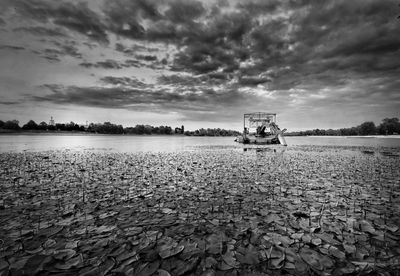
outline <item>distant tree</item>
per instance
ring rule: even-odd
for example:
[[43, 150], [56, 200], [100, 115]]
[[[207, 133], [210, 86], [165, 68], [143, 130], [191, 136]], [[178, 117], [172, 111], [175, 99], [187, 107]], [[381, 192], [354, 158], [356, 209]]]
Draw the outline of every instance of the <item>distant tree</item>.
[[144, 134], [150, 135], [151, 133], [152, 135], [152, 131], [153, 127], [149, 125], [145, 125], [144, 128]]
[[[109, 122], [105, 122], [102, 124], [95, 124], [91, 123], [86, 131], [91, 132], [105, 134], [123, 134], [124, 132], [124, 127], [123, 129], [122, 125], [116, 125]], [[77, 130], [81, 130], [83, 128], [84, 131], [84, 126], [80, 127], [78, 126]], [[131, 129], [127, 129], [128, 132]]]
[[17, 130], [20, 129], [19, 122], [18, 120], [9, 120], [4, 123], [4, 128], [7, 129]]
[[79, 131], [79, 125], [75, 123], [72, 120], [71, 122], [65, 125], [65, 130], [70, 131]]
[[49, 125], [45, 122], [43, 121], [39, 123], [38, 128], [38, 129], [43, 130], [47, 130], [48, 126]]
[[216, 129], [211, 129], [209, 128], [207, 129], [202, 128], [194, 131], [186, 131], [185, 130], [184, 135], [189, 136], [235, 136], [240, 135], [240, 132], [232, 130], [227, 130], [218, 128]]
[[372, 122], [363, 122], [359, 127], [359, 134], [362, 135], [372, 135], [376, 134], [376, 127], [374, 123]]
[[378, 127], [378, 133], [384, 135], [391, 135], [396, 133], [399, 134], [400, 132], [400, 123], [398, 118], [387, 118], [383, 119], [381, 124]]
[[29, 121], [24, 125], [23, 125], [22, 129], [27, 130], [34, 130], [38, 129], [38, 126], [35, 121], [31, 120]]
[[0, 128], [4, 128], [5, 123], [3, 122], [5, 121], [0, 120]]
[[61, 131], [65, 131], [66, 129], [66, 125], [62, 123], [56, 123], [55, 127], [57, 131], [58, 130]]
[[48, 130], [52, 131], [56, 130], [56, 126], [52, 125], [48, 125], [47, 128]]

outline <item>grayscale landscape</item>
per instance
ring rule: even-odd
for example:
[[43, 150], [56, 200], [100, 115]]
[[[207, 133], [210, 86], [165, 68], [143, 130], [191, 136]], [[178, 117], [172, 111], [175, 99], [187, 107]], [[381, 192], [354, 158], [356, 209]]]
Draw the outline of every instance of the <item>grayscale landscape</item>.
[[400, 261], [400, 2], [389, 0], [315, 1], [293, 0], [0, 0], [0, 276], [29, 275], [128, 275], [159, 276], [179, 275], [399, 275]]

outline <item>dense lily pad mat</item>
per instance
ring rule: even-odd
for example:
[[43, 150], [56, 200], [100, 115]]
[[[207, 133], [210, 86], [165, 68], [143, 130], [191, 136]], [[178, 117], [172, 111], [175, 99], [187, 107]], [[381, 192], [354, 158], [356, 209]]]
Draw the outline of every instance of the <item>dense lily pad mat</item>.
[[189, 152], [124, 154], [61, 151], [34, 153], [0, 153], [0, 275], [196, 275], [340, 275], [395, 274], [400, 268], [400, 161], [398, 149], [378, 149], [343, 147], [307, 147], [292, 147], [282, 153], [267, 151], [241, 151], [230, 148], [199, 148]]

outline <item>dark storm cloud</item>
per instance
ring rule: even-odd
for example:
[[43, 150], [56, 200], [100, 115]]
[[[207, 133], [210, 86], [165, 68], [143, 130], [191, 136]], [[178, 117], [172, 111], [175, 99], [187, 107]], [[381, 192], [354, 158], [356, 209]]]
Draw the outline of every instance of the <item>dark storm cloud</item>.
[[94, 63], [90, 62], [83, 62], [79, 64], [81, 66], [87, 68], [91, 68], [114, 69], [120, 69], [132, 67], [141, 68], [145, 67], [150, 68], [157, 69], [161, 69], [165, 66], [160, 62], [155, 62], [153, 56], [142, 56], [141, 59], [145, 62], [143, 62], [139, 60], [132, 59], [128, 59], [123, 61], [119, 61], [111, 59], [108, 59], [103, 61], [99, 61]]
[[189, 76], [185, 76], [177, 74], [173, 74], [175, 75], [163, 75], [158, 78], [158, 82], [159, 84], [178, 85], [183, 85], [187, 86], [198, 85], [205, 81], [205, 80], [206, 79], [197, 77]]
[[101, 21], [99, 16], [94, 12], [88, 8], [87, 4], [83, 3], [74, 4], [67, 2], [56, 3], [52, 1], [28, 0], [5, 0], [6, 5], [11, 6], [18, 13], [24, 17], [31, 18], [43, 23], [47, 23], [51, 21], [52, 23], [66, 28], [84, 35], [100, 43], [108, 43], [108, 38], [106, 32], [106, 28]]
[[19, 51], [27, 49], [25, 47], [10, 45], [0, 45], [0, 50], [10, 50]]
[[14, 29], [14, 31], [20, 32], [24, 32], [29, 33], [35, 35], [41, 36], [56, 37], [66, 37], [67, 35], [59, 28], [52, 29], [40, 26], [35, 26], [33, 27], [19, 27]]
[[138, 80], [137, 78], [121, 77], [120, 77], [107, 76], [100, 79], [103, 83], [108, 84], [110, 84], [116, 86], [125, 86], [139, 88], [146, 88], [149, 86], [143, 82]]
[[152, 55], [137, 55], [134, 57], [138, 59], [139, 60], [148, 61], [152, 62], [150, 61], [156, 61], [159, 59], [156, 56]]
[[250, 14], [255, 15], [266, 14], [274, 12], [277, 8], [279, 8], [283, 1], [279, 1], [275, 0], [271, 1], [260, 0], [256, 0], [254, 1], [246, 1], [240, 2], [236, 5], [239, 10], [243, 10]]
[[127, 47], [120, 43], [116, 43], [115, 48], [116, 51], [123, 53], [128, 56], [133, 56], [139, 53], [144, 52], [157, 52], [161, 49], [154, 47], [147, 47], [142, 45], [136, 44]]
[[134, 67], [138, 68], [142, 66], [142, 63], [137, 60], [129, 59], [127, 60], [125, 60], [124, 64], [123, 62], [123, 66], [128, 68], [130, 67]]
[[113, 69], [122, 69], [123, 67], [123, 65], [119, 62], [115, 60], [108, 59], [108, 60], [96, 62], [97, 63], [84, 62], [79, 64], [80, 66], [88, 68], [94, 68]]
[[165, 17], [171, 21], [171, 22], [178, 23], [190, 24], [191, 23], [205, 13], [206, 11], [201, 2], [195, 1], [175, 1], [170, 2], [168, 9], [165, 13]]
[[244, 76], [246, 77], [242, 77], [239, 79], [239, 83], [243, 85], [251, 85], [249, 86], [255, 85], [262, 84], [270, 81], [270, 79], [266, 77], [250, 77]]
[[0, 26], [5, 26], [6, 24], [6, 23], [0, 16]]
[[[130, 86], [132, 84], [130, 80], [114, 79], [110, 82], [116, 82], [123, 83], [124, 85], [112, 87], [84, 87], [53, 85], [51, 84], [42, 86], [52, 91], [51, 94], [44, 96], [33, 96], [32, 99], [39, 102], [47, 101], [56, 104], [66, 104], [95, 107], [108, 108], [113, 108], [143, 111], [150, 108], [152, 111], [165, 112], [169, 112], [171, 109], [192, 112], [193, 111], [213, 111], [216, 105], [218, 106], [222, 104], [229, 106], [234, 106], [239, 101], [245, 98], [236, 92], [229, 91], [217, 92], [211, 88], [207, 88], [202, 91], [191, 91], [178, 89], [171, 91], [161, 88], [156, 88], [149, 85], [142, 85], [142, 87], [134, 87]], [[127, 82], [129, 86], [126, 86], [123, 82]]]
[[61, 61], [61, 57], [69, 56], [78, 59], [82, 59], [82, 54], [81, 54], [76, 46], [74, 41], [65, 41], [61, 43], [57, 41], [52, 41], [56, 48], [47, 48], [41, 51], [33, 51], [33, 54], [34, 53], [45, 58], [50, 61], [57, 61], [55, 62]]
[[0, 104], [3, 105], [14, 105], [21, 104], [21, 102], [17, 101], [0, 101]]
[[119, 35], [134, 39], [143, 38], [145, 35], [145, 30], [140, 22], [141, 18], [150, 19], [157, 19], [159, 16], [159, 14], [154, 0], [153, 3], [151, 1], [139, 0], [134, 1], [124, 0], [120, 0], [116, 1], [107, 1], [104, 6], [103, 10], [106, 15], [108, 28], [113, 32]]
[[173, 85], [177, 87], [183, 87], [186, 89], [191, 89], [195, 91], [196, 87], [202, 86], [206, 87], [210, 85], [221, 85], [225, 84], [227, 79], [226, 74], [222, 73], [217, 73], [213, 74], [208, 74], [200, 75], [195, 77], [190, 75], [175, 74], [169, 75], [164, 75], [160, 76], [157, 80], [159, 84], [166, 85]]

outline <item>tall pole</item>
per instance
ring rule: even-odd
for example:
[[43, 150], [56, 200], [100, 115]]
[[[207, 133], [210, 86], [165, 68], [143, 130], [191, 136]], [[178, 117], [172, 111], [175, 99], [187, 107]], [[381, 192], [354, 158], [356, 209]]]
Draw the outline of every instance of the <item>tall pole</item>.
[[243, 129], [244, 134], [244, 138], [245, 140], [247, 133], [246, 135], [246, 131], [245, 120], [246, 114], [244, 114], [244, 118], [243, 122], [244, 128], [243, 127], [244, 131]]

